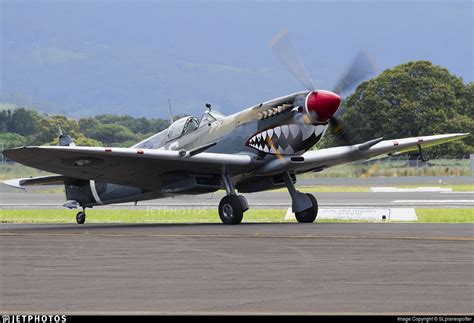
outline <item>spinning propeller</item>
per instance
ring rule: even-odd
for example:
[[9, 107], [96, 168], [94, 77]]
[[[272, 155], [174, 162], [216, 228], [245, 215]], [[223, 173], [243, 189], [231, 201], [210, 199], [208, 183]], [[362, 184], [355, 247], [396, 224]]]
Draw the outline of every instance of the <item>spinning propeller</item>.
[[373, 61], [366, 51], [360, 51], [337, 83], [332, 92], [319, 90], [316, 89], [316, 84], [309, 75], [303, 63], [299, 57], [291, 42], [288, 32], [285, 30], [276, 35], [270, 43], [270, 47], [274, 50], [275, 54], [291, 73], [304, 87], [312, 92], [307, 96], [303, 105], [306, 111], [305, 123], [324, 122], [329, 121], [332, 130], [337, 140], [346, 145], [350, 143], [345, 127], [338, 117], [334, 115], [340, 104], [341, 100], [340, 96], [357, 85], [359, 83], [375, 72], [375, 67]]

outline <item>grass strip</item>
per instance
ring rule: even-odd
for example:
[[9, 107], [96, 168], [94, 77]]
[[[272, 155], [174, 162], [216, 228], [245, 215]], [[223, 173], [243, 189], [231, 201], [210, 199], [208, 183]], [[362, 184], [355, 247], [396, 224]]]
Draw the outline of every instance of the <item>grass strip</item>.
[[[188, 209], [178, 208], [176, 209], [125, 210], [117, 210], [95, 209], [87, 210], [87, 223], [221, 223], [217, 211], [212, 209]], [[40, 209], [38, 210], [0, 210], [0, 223], [75, 223], [75, 211], [67, 210], [56, 210]], [[418, 222], [431, 223], [474, 223], [474, 209], [470, 208], [433, 208], [431, 209], [419, 208], [416, 211], [418, 218]], [[258, 222], [261, 223], [280, 223], [285, 222], [284, 217], [287, 209], [251, 209], [245, 213], [243, 222], [250, 223]], [[323, 220], [316, 221], [319, 222], [359, 222], [357, 221]]]

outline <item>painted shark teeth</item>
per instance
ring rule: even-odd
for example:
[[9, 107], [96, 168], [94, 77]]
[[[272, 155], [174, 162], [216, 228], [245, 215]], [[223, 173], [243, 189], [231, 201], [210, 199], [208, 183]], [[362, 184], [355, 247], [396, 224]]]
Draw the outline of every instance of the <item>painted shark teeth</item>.
[[322, 134], [324, 133], [327, 128], [327, 126], [322, 125], [318, 125], [314, 131], [314, 133], [317, 137], [318, 136]]
[[281, 127], [276, 127], [272, 129], [274, 130], [274, 132], [277, 137], [280, 137], [281, 133]]
[[311, 125], [291, 124], [289, 125], [283, 125], [261, 131], [253, 136], [248, 140], [247, 145], [258, 150], [266, 153], [275, 154], [290, 155], [295, 154], [295, 150], [299, 152], [303, 151], [301, 144], [313, 135], [320, 138], [326, 129], [327, 125], [319, 125], [317, 126]]
[[301, 127], [302, 135], [302, 139], [303, 141], [307, 139], [314, 133], [317, 135], [316, 131], [317, 132], [318, 126], [316, 126], [316, 130], [314, 126], [309, 126], [305, 125]]
[[289, 131], [289, 127], [287, 125], [283, 125], [282, 127], [281, 125], [282, 132], [284, 136], [284, 138], [288, 138]]
[[300, 131], [301, 127], [295, 124], [291, 124], [290, 126], [289, 124], [289, 129], [291, 133], [293, 138], [296, 138], [298, 134]]

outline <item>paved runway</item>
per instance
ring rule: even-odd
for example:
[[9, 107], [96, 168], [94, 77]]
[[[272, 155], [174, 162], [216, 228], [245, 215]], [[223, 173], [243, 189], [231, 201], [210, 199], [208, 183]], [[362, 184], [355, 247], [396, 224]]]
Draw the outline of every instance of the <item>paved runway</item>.
[[321, 223], [304, 224], [244, 224], [236, 226], [211, 225], [34, 225], [0, 224], [0, 312], [28, 312], [91, 313], [95, 312], [204, 313], [471, 313], [474, 306], [474, 224], [337, 224]]
[[[474, 207], [474, 192], [417, 192], [413, 193], [387, 192], [323, 192], [314, 194], [318, 200], [320, 207], [436, 207], [452, 207], [465, 208]], [[180, 196], [155, 200], [138, 202], [138, 207], [131, 203], [103, 206], [101, 208], [137, 209], [150, 207], [157, 208], [195, 207], [208, 208], [217, 208], [220, 200], [224, 195], [223, 191], [212, 194]], [[16, 209], [61, 208], [66, 199], [64, 193], [51, 193], [5, 192], [0, 195], [0, 209]], [[292, 205], [288, 192], [282, 191], [280, 192], [264, 192], [245, 194], [251, 208], [286, 208]]]

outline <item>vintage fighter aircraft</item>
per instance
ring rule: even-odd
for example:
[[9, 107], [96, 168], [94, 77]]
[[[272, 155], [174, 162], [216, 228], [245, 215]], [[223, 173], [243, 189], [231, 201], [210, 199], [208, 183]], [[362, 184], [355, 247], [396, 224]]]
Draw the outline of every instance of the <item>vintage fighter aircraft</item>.
[[[386, 140], [380, 138], [357, 144], [351, 144], [340, 121], [334, 116], [341, 103], [340, 94], [357, 83], [372, 71], [367, 55], [359, 55], [333, 91], [317, 90], [291, 46], [287, 35], [281, 34], [271, 43], [274, 49], [293, 74], [308, 90], [290, 94], [261, 103], [226, 117], [210, 108], [198, 119], [191, 116], [176, 120], [169, 128], [146, 139], [129, 148], [101, 147], [77, 147], [68, 135], [59, 134], [59, 146], [27, 146], [2, 151], [5, 157], [28, 166], [58, 174], [50, 176], [5, 181], [5, 184], [20, 188], [30, 185], [64, 184], [67, 200], [64, 206], [70, 208], [82, 207], [82, 211], [76, 214], [77, 224], [85, 223], [85, 208], [113, 203], [132, 202], [184, 194], [202, 194], [224, 189], [227, 194], [220, 202], [218, 209], [220, 218], [224, 224], [239, 224], [249, 206], [244, 196], [237, 194], [287, 187], [292, 200], [292, 209], [299, 223], [312, 223], [318, 214], [318, 203], [313, 195], [299, 192], [295, 187], [296, 175], [308, 172], [317, 172], [336, 165], [404, 152], [447, 142], [465, 137], [470, 134], [459, 133]], [[329, 127], [334, 128], [336, 134], [345, 145], [326, 149], [310, 150], [324, 135]]]

